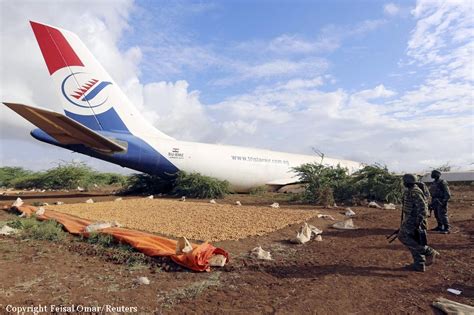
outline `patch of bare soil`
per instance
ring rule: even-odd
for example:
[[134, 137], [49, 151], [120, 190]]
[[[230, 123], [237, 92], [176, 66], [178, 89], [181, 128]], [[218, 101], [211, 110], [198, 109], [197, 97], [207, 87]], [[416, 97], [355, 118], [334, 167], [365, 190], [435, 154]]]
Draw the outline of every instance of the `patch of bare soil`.
[[[452, 187], [454, 195], [449, 211], [454, 233], [446, 235], [429, 233], [429, 244], [441, 253], [441, 257], [424, 274], [406, 270], [403, 265], [411, 262], [410, 253], [397, 241], [389, 245], [385, 237], [398, 227], [400, 210], [383, 210], [354, 207], [355, 214], [354, 223], [361, 228], [357, 230], [335, 230], [328, 227], [334, 222], [316, 218], [309, 219], [310, 223], [324, 230], [322, 242], [312, 241], [304, 245], [293, 245], [287, 241], [295, 235], [301, 224], [294, 224], [262, 236], [253, 236], [237, 241], [224, 241], [213, 244], [230, 251], [231, 261], [226, 267], [206, 273], [182, 271], [165, 272], [162, 267], [163, 261], [156, 263], [145, 261], [141, 264], [128, 264], [119, 259], [115, 261], [98, 249], [92, 253], [87, 243], [76, 245], [78, 241], [71, 237], [62, 244], [0, 236], [0, 313], [9, 305], [21, 306], [36, 305], [81, 305], [85, 306], [104, 305], [137, 307], [138, 312], [153, 313], [220, 313], [260, 313], [299, 314], [303, 313], [334, 314], [358, 313], [363, 314], [426, 314], [439, 313], [430, 306], [436, 298], [441, 296], [462, 303], [474, 305], [474, 219], [474, 193], [470, 187]], [[255, 261], [246, 254], [257, 245], [271, 251], [274, 261]], [[322, 213], [327, 213], [341, 220], [342, 209], [317, 209]], [[134, 281], [139, 275], [150, 278], [150, 285], [138, 285]], [[447, 292], [448, 287], [460, 289], [464, 292], [457, 297]], [[14, 216], [0, 212], [0, 221], [8, 220]], [[244, 204], [246, 196], [237, 196]], [[434, 218], [430, 218], [430, 224], [434, 226]], [[257, 197], [249, 196], [255, 202]]]

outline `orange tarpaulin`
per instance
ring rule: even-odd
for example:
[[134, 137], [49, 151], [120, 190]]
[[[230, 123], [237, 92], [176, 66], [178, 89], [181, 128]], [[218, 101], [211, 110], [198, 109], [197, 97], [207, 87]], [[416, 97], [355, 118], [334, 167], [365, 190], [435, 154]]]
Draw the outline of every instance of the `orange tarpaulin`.
[[[222, 249], [215, 247], [207, 243], [199, 244], [192, 244], [193, 250], [185, 254], [176, 255], [176, 247], [177, 241], [169, 239], [152, 234], [139, 231], [115, 227], [100, 229], [100, 233], [111, 235], [118, 241], [128, 244], [148, 256], [168, 256], [175, 262], [180, 265], [195, 271], [210, 271], [209, 260], [213, 255], [224, 255], [228, 262], [228, 253]], [[85, 228], [94, 222], [92, 221], [52, 210], [45, 210], [44, 215], [38, 215], [36, 219], [43, 220], [54, 220], [61, 224], [70, 233], [76, 235], [82, 235], [86, 237], [90, 234], [85, 232]], [[26, 205], [14, 208], [28, 216], [34, 214], [38, 208]]]

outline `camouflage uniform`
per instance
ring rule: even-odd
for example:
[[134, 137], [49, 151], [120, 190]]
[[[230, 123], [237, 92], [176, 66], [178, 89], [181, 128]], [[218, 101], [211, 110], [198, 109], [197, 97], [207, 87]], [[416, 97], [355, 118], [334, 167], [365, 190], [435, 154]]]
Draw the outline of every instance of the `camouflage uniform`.
[[430, 206], [434, 211], [437, 222], [439, 228], [443, 230], [449, 230], [449, 223], [447, 211], [448, 211], [448, 201], [451, 197], [449, 188], [448, 184], [445, 180], [437, 179], [431, 183], [430, 187], [431, 199], [432, 197]]
[[414, 260], [415, 267], [424, 267], [427, 256], [433, 255], [434, 251], [432, 248], [426, 245], [421, 245], [416, 236], [419, 225], [425, 229], [426, 229], [426, 218], [428, 214], [426, 201], [422, 191], [416, 186], [406, 188], [403, 195], [402, 206], [403, 217], [398, 237], [401, 243], [405, 245], [410, 251]]
[[430, 198], [431, 197], [430, 192], [427, 186], [424, 182], [423, 182], [420, 181], [415, 183], [418, 188], [422, 191], [425, 198], [425, 201], [428, 202]]

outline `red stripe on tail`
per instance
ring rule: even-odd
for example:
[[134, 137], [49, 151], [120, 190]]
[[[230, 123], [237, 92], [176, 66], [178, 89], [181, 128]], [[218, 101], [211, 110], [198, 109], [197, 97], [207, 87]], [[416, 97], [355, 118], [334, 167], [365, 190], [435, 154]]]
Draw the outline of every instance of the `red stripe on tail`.
[[49, 71], [50, 75], [56, 71], [67, 66], [84, 66], [83, 64], [63, 35], [59, 30], [45, 25], [30, 21], [34, 33], [40, 48]]

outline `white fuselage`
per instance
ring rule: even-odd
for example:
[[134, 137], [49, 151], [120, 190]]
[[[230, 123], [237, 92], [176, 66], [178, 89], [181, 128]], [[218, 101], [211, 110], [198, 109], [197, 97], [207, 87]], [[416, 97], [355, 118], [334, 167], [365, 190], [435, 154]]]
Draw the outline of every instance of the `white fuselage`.
[[[308, 163], [321, 162], [321, 157], [317, 156], [303, 155], [244, 147], [189, 142], [156, 138], [148, 138], [146, 142], [159, 152], [179, 169], [188, 172], [195, 172], [222, 180], [227, 180], [235, 191], [247, 191], [252, 188], [263, 185], [274, 185], [281, 186], [300, 181], [293, 168]], [[333, 166], [339, 165], [346, 168], [351, 173], [359, 169], [361, 164], [353, 161], [325, 158], [322, 164]]]

